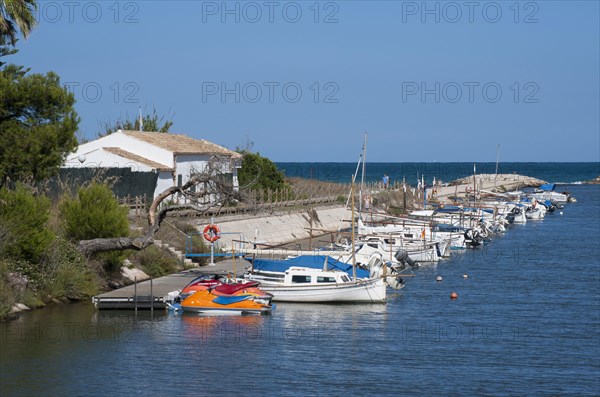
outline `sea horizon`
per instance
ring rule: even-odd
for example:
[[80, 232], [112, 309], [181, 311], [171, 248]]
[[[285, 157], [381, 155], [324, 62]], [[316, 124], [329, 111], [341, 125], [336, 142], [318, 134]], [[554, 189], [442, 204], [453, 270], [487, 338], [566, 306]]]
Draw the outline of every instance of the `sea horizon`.
[[[372, 162], [367, 160], [366, 165], [365, 179], [369, 182], [380, 181], [384, 174], [390, 175], [391, 182], [406, 180], [408, 184], [415, 185], [423, 176], [427, 183], [431, 183], [434, 178], [447, 182], [473, 175], [474, 169], [477, 174], [496, 174], [496, 162]], [[600, 176], [600, 162], [498, 162], [498, 174], [517, 174], [537, 178], [550, 183], [561, 184], [573, 184], [586, 183]], [[283, 171], [286, 177], [298, 177], [329, 182], [344, 183], [350, 182], [358, 163], [346, 162], [275, 162], [278, 168]], [[358, 179], [363, 171], [359, 170]]]

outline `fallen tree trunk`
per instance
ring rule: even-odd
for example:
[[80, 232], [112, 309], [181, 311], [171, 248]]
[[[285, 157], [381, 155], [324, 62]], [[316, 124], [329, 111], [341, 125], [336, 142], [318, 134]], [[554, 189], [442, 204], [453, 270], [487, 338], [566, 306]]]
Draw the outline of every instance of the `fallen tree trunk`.
[[136, 250], [142, 250], [155, 243], [152, 236], [142, 236], [144, 237], [130, 238], [123, 237], [117, 238], [101, 238], [89, 240], [83, 240], [78, 243], [78, 248], [81, 253], [87, 256], [97, 253], [109, 251]]

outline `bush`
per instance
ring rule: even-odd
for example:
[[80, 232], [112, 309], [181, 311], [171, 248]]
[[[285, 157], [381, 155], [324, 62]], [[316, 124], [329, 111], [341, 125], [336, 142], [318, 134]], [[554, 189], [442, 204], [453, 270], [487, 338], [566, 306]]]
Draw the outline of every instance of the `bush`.
[[14, 291], [10, 287], [8, 279], [8, 269], [6, 263], [2, 261], [0, 264], [0, 319], [7, 317], [9, 314], [11, 309], [17, 301]]
[[180, 265], [177, 260], [167, 253], [155, 246], [151, 246], [137, 253], [135, 259], [139, 264], [141, 268], [145, 273], [154, 278], [173, 273], [179, 269]]
[[75, 241], [99, 238], [124, 237], [129, 235], [129, 226], [127, 216], [128, 211], [126, 207], [121, 207], [107, 184], [93, 183], [88, 186], [80, 188], [77, 193], [77, 197], [64, 199], [59, 206], [60, 213], [62, 217], [65, 233], [68, 238]]
[[3, 244], [0, 244], [3, 256], [18, 260], [25, 260], [33, 262], [37, 262], [42, 254], [55, 238], [54, 233], [46, 227], [49, 218], [50, 200], [43, 196], [34, 196], [30, 190], [21, 185], [17, 185], [15, 190], [10, 190], [5, 187], [0, 189], [0, 223], [3, 234]]
[[[59, 211], [62, 218], [62, 224], [66, 237], [74, 241], [87, 240], [97, 238], [125, 237], [129, 235], [129, 225], [127, 217], [128, 209], [119, 205], [108, 185], [95, 182], [87, 186], [80, 188], [75, 198], [64, 198], [59, 205]], [[104, 269], [109, 275], [119, 270], [123, 261], [127, 255], [126, 252], [114, 251], [97, 254], [95, 258], [102, 261]]]
[[42, 270], [44, 274], [44, 281], [41, 286], [42, 298], [49, 299], [58, 299], [81, 300], [92, 296], [97, 293], [99, 286], [99, 282], [95, 273], [88, 266], [86, 260], [83, 256], [77, 249], [75, 245], [62, 238], [57, 238], [56, 242], [46, 253], [42, 262]]
[[238, 172], [239, 183], [241, 187], [248, 188], [255, 190], [282, 189], [285, 187], [285, 180], [284, 175], [270, 159], [262, 156], [258, 153], [253, 153], [246, 151], [240, 151], [243, 156], [242, 165]]

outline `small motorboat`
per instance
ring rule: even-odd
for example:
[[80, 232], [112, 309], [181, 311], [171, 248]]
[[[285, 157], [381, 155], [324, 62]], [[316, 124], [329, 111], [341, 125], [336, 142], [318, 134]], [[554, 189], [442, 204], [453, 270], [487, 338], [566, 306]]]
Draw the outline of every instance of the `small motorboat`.
[[235, 315], [256, 314], [270, 314], [274, 307], [271, 303], [273, 295], [261, 291], [260, 297], [252, 293], [248, 293], [236, 295], [218, 295], [214, 293], [214, 289], [207, 289], [205, 290], [200, 290], [187, 297], [181, 303], [181, 309], [185, 312], [193, 312], [205, 314], [231, 314]]

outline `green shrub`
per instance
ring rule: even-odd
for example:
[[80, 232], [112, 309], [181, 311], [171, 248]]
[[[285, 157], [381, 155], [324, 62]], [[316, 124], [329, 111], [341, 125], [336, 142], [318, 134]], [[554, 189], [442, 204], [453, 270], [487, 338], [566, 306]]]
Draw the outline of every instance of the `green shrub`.
[[2, 261], [0, 264], [0, 319], [7, 317], [9, 314], [11, 309], [17, 301], [14, 291], [10, 288], [7, 277], [8, 273], [8, 269], [6, 263]]
[[[129, 235], [129, 225], [127, 217], [128, 211], [126, 207], [119, 206], [118, 202], [107, 184], [93, 183], [88, 186], [80, 188], [75, 198], [64, 198], [58, 207], [62, 218], [62, 225], [66, 236], [73, 241], [78, 241], [99, 238], [125, 237]], [[95, 258], [101, 261], [106, 272], [111, 274], [119, 270], [123, 261], [127, 255], [124, 251], [114, 251], [97, 254]]]
[[[11, 261], [4, 264], [6, 272], [14, 272], [27, 276], [29, 282], [23, 296], [15, 297], [28, 306], [33, 307], [42, 306], [53, 299], [66, 300], [80, 300], [94, 295], [99, 289], [100, 283], [96, 274], [88, 265], [86, 260], [77, 249], [75, 245], [62, 237], [58, 237], [42, 256], [39, 265], [24, 261]], [[0, 279], [2, 272], [0, 269]]]
[[173, 273], [181, 268], [179, 261], [178, 261], [170, 255], [159, 248], [155, 246], [151, 246], [137, 253], [134, 259], [138, 262], [142, 270], [147, 274], [154, 278]]
[[75, 241], [99, 238], [124, 237], [129, 235], [129, 226], [127, 216], [128, 211], [126, 207], [120, 207], [110, 188], [105, 184], [93, 183], [88, 186], [79, 189], [75, 198], [63, 199], [59, 207], [66, 236], [70, 239]]
[[102, 264], [103, 269], [107, 275], [115, 275], [119, 273], [124, 261], [128, 256], [128, 251], [109, 251], [96, 254], [95, 259], [99, 260]]
[[48, 299], [58, 299], [81, 300], [92, 296], [97, 293], [99, 286], [99, 282], [97, 277], [93, 270], [89, 268], [86, 260], [81, 253], [77, 250], [76, 246], [63, 238], [57, 238], [56, 242], [46, 253], [41, 265], [44, 275], [44, 281], [40, 288], [43, 290], [42, 297]]
[[42, 254], [55, 238], [54, 233], [46, 226], [49, 218], [50, 200], [43, 196], [34, 196], [30, 190], [21, 185], [17, 186], [13, 191], [4, 187], [0, 189], [0, 224], [4, 235], [3, 239], [8, 243], [1, 244], [2, 255], [13, 259], [37, 262]]
[[242, 165], [238, 172], [239, 183], [241, 187], [255, 190], [282, 189], [285, 187], [285, 179], [284, 175], [270, 159], [262, 156], [258, 153], [253, 153], [245, 150], [239, 151], [243, 156]]

